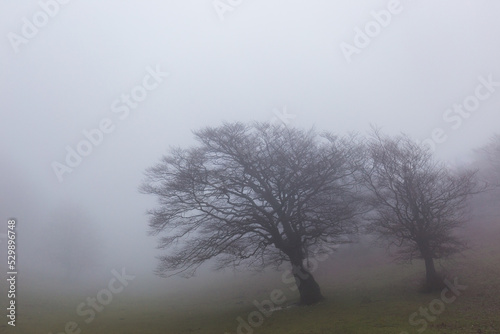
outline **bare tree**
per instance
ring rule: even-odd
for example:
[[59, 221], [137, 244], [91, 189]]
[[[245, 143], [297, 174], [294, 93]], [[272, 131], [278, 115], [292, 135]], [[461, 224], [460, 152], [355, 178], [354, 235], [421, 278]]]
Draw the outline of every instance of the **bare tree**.
[[500, 187], [500, 133], [493, 136], [488, 144], [476, 151], [480, 170], [483, 175], [488, 183], [493, 186]]
[[474, 200], [474, 215], [477, 220], [477, 222], [474, 227], [483, 228], [489, 226], [495, 226], [498, 220], [498, 216], [500, 212], [498, 205], [500, 198], [500, 134], [495, 134], [487, 144], [475, 151], [475, 159], [473, 166], [478, 169], [480, 178], [488, 185], [486, 191], [478, 196]]
[[234, 123], [195, 132], [195, 136], [201, 145], [188, 149], [174, 149], [155, 166], [147, 170], [146, 179], [140, 189], [143, 193], [157, 195], [159, 207], [149, 212], [151, 233], [155, 235], [161, 232], [165, 234], [160, 240], [159, 248], [169, 249], [169, 255], [161, 256], [157, 273], [162, 276], [177, 274], [192, 275], [201, 264], [210, 259], [216, 259], [216, 270], [232, 265], [245, 265], [255, 268], [262, 268], [272, 264], [278, 266], [286, 261], [291, 263], [300, 294], [301, 304], [311, 304], [323, 299], [319, 286], [307, 268], [306, 259], [326, 251], [326, 246], [345, 242], [345, 236], [356, 232], [358, 217], [361, 211], [361, 202], [356, 199], [357, 182], [354, 176], [362, 166], [361, 150], [352, 138], [340, 139], [330, 134], [319, 136], [312, 130], [305, 131], [261, 123], [249, 125]]
[[46, 230], [45, 243], [46, 241], [46, 248], [52, 261], [64, 271], [65, 275], [63, 281], [67, 283], [74, 283], [78, 281], [80, 274], [97, 266], [100, 261], [100, 255], [101, 246], [98, 235], [92, 223], [82, 210], [75, 205], [65, 202], [52, 212], [52, 217]]
[[370, 217], [370, 227], [381, 236], [389, 241], [389, 246], [397, 246], [399, 259], [410, 262], [415, 258], [424, 259], [426, 270], [426, 290], [431, 291], [442, 287], [442, 280], [436, 272], [434, 260], [451, 255], [466, 249], [466, 242], [456, 235], [456, 229], [464, 224], [467, 216], [467, 199], [476, 192], [475, 172], [471, 171], [454, 172], [434, 160], [430, 152], [404, 135], [391, 138], [383, 136], [376, 130], [374, 136], [367, 146], [368, 161], [364, 176], [368, 188], [371, 194], [369, 202], [375, 208]]

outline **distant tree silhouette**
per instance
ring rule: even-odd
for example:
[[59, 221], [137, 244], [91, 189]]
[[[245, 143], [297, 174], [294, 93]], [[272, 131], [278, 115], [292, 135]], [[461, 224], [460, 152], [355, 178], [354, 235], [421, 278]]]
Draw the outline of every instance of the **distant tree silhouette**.
[[99, 262], [99, 251], [102, 247], [95, 231], [87, 216], [77, 206], [67, 203], [63, 203], [57, 209], [53, 211], [47, 230], [46, 243], [46, 248], [53, 263], [60, 267], [64, 272], [63, 281], [70, 283], [76, 282], [80, 274], [84, 271], [96, 266]]
[[490, 140], [488, 144], [476, 151], [479, 156], [478, 158], [480, 165], [479, 167], [486, 180], [489, 184], [493, 186], [500, 187], [500, 134], [495, 134]]
[[442, 281], [435, 269], [434, 260], [452, 255], [465, 249], [467, 243], [456, 235], [456, 229], [463, 225], [467, 218], [467, 209], [468, 199], [477, 192], [475, 171], [466, 170], [459, 172], [453, 172], [443, 164], [436, 162], [429, 151], [406, 136], [384, 137], [377, 130], [367, 145], [367, 164], [364, 175], [365, 183], [370, 192], [369, 202], [374, 208], [370, 220], [370, 229], [389, 241], [389, 245], [398, 247], [399, 259], [410, 261], [415, 258], [424, 259], [426, 270], [426, 290], [431, 291], [442, 287]]
[[479, 222], [478, 227], [497, 223], [500, 210], [498, 204], [500, 200], [500, 134], [495, 134], [487, 144], [475, 151], [475, 159], [473, 166], [478, 169], [481, 180], [487, 184], [487, 191], [486, 191], [474, 200], [474, 216]]

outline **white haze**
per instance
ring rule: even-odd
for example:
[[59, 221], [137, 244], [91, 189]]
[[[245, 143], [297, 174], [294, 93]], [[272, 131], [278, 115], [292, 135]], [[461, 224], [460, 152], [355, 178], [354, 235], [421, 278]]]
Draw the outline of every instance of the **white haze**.
[[[0, 234], [5, 232], [7, 218], [14, 217], [18, 220], [20, 280], [39, 277], [59, 285], [61, 270], [47, 254], [51, 240], [50, 222], [54, 211], [66, 202], [85, 212], [98, 241], [88, 243], [88, 252], [99, 251], [98, 261], [78, 278], [80, 282], [96, 280], [99, 285], [112, 269], [124, 269], [136, 276], [135, 287], [154, 293], [153, 283], [169, 288], [181, 283], [196, 286], [216, 275], [204, 270], [190, 283], [177, 278], [164, 280], [152, 275], [156, 264], [156, 239], [148, 236], [146, 210], [155, 206], [155, 200], [136, 191], [146, 168], [154, 164], [170, 146], [189, 146], [195, 144], [191, 131], [209, 125], [216, 126], [225, 121], [271, 121], [278, 110], [295, 116], [289, 126], [311, 127], [343, 134], [352, 131], [366, 133], [371, 123], [380, 126], [389, 134], [405, 132], [419, 140], [427, 139], [435, 128], [443, 128], [448, 139], [437, 147], [437, 155], [451, 163], [466, 161], [472, 149], [484, 145], [500, 125], [500, 88], [455, 130], [442, 119], [444, 111], [473, 93], [481, 75], [500, 81], [499, 2], [491, 0], [402, 1], [403, 11], [348, 64], [340, 49], [341, 42], [353, 43], [355, 26], [363, 27], [371, 18], [370, 11], [386, 8], [388, 1], [245, 1], [220, 20], [210, 0], [154, 1], [74, 0], [61, 7], [60, 12], [16, 53], [6, 36], [11, 32], [20, 33], [24, 15], [29, 18], [40, 9], [37, 0], [25, 1], [1, 1], [0, 7], [0, 92], [2, 172], [0, 176], [1, 202]], [[51, 166], [54, 161], [64, 163], [67, 145], [74, 148], [83, 138], [82, 131], [97, 127], [103, 118], [113, 119], [116, 128], [60, 183]], [[143, 81], [148, 67], [157, 67], [171, 74], [123, 121], [111, 111], [111, 103]]]

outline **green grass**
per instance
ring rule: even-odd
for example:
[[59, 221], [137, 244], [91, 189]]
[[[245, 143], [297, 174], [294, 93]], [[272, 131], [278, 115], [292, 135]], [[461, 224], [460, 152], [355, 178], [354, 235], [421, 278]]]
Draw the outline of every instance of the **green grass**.
[[[247, 318], [256, 309], [252, 304], [253, 300], [261, 301], [269, 298], [271, 290], [279, 289], [284, 292], [288, 303], [296, 302], [298, 295], [275, 274], [264, 277], [251, 277], [246, 279], [213, 284], [204, 289], [199, 288], [189, 293], [160, 292], [154, 297], [144, 296], [134, 292], [116, 295], [113, 301], [88, 325], [75, 312], [76, 306], [90, 295], [66, 297], [62, 294], [23, 293], [18, 299], [18, 325], [14, 328], [0, 324], [0, 333], [49, 333], [58, 334], [64, 330], [65, 322], [73, 320], [79, 324], [83, 334], [134, 333], [148, 334], [235, 333], [238, 325], [237, 317]], [[413, 265], [402, 265], [381, 261], [375, 264], [346, 267], [349, 261], [341, 261], [333, 256], [331, 265], [323, 263], [317, 272], [317, 278], [327, 300], [317, 305], [304, 307], [293, 307], [277, 311], [264, 320], [263, 325], [253, 329], [253, 333], [320, 334], [332, 333], [355, 334], [399, 334], [403, 331], [416, 334], [420, 326], [410, 326], [409, 315], [423, 307], [428, 307], [430, 302], [440, 298], [440, 293], [424, 294], [416, 292], [423, 273], [423, 264], [415, 261]], [[497, 241], [500, 235], [496, 234], [490, 242], [482, 242], [481, 247], [470, 250], [463, 257], [441, 264], [448, 269], [447, 276], [451, 278], [458, 277], [460, 283], [469, 286], [452, 304], [446, 304], [445, 309], [434, 321], [428, 321], [427, 334], [448, 333], [500, 333], [500, 246]]]

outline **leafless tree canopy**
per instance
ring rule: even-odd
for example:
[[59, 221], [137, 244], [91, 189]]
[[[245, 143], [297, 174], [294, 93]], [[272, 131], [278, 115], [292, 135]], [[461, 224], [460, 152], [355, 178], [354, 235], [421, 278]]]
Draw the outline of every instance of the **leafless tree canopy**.
[[464, 249], [466, 243], [454, 233], [455, 229], [463, 225], [467, 216], [467, 199], [476, 192], [475, 171], [453, 172], [442, 164], [435, 162], [430, 152], [404, 135], [393, 138], [382, 137], [376, 130], [372, 140], [367, 145], [369, 159], [365, 174], [366, 184], [371, 193], [370, 202], [375, 209], [370, 221], [372, 229], [398, 247], [400, 259], [410, 261], [414, 258], [423, 258], [426, 262], [429, 284], [436, 280], [433, 260], [451, 255]]
[[169, 248], [169, 255], [162, 256], [158, 271], [160, 275], [174, 273], [193, 274], [197, 267], [207, 260], [216, 258], [218, 268], [242, 264], [259, 267], [289, 261], [300, 267], [303, 260], [317, 252], [324, 252], [322, 245], [344, 242], [346, 235], [355, 232], [357, 228], [357, 218], [361, 211], [361, 202], [356, 200], [357, 181], [355, 177], [362, 165], [361, 151], [354, 138], [341, 139], [329, 134], [318, 136], [313, 130], [305, 131], [270, 125], [265, 123], [249, 125], [234, 123], [215, 128], [207, 128], [194, 133], [200, 145], [190, 149], [174, 149], [155, 166], [147, 170], [146, 179], [141, 188], [142, 192], [156, 195], [159, 201], [159, 207], [150, 211], [150, 226], [153, 234], [162, 233], [160, 248]]

